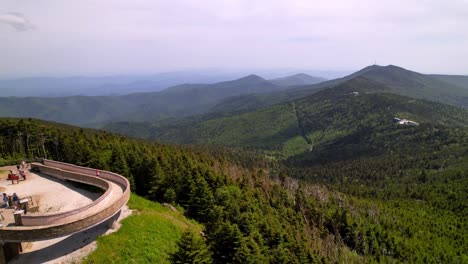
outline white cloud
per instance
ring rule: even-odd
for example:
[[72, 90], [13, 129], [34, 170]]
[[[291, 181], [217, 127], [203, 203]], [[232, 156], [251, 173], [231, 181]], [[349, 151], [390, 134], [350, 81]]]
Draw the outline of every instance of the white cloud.
[[35, 29], [35, 26], [30, 22], [20, 13], [11, 12], [8, 12], [4, 13], [0, 13], [0, 23], [6, 24], [9, 25], [18, 31], [23, 31]]
[[[417, 71], [467, 74], [468, 64], [468, 0], [416, 0], [412, 1], [396, 0], [239, 0], [88, 0], [72, 1], [50, 0], [36, 1], [17, 0], [5, 2], [3, 9], [24, 13], [42, 30], [23, 34], [9, 34], [9, 28], [0, 26], [0, 51], [16, 65], [0, 65], [0, 72], [67, 72], [74, 74], [93, 72], [150, 72], [172, 70], [189, 67], [194, 68], [220, 67], [251, 68], [298, 67], [320, 69], [358, 69], [372, 63], [375, 59], [380, 63], [407, 66]], [[21, 30], [33, 28], [23, 16], [15, 16], [10, 13], [0, 13], [0, 21]], [[47, 65], [37, 66], [39, 61], [48, 61]]]

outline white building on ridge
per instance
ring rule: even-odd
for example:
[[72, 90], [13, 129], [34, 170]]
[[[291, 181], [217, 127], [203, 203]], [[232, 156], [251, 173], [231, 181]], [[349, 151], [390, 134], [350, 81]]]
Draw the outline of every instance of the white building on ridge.
[[398, 121], [399, 124], [404, 125], [413, 125], [417, 126], [420, 124], [418, 123], [417, 122], [406, 119], [402, 119], [397, 117], [393, 118], [397, 121]]

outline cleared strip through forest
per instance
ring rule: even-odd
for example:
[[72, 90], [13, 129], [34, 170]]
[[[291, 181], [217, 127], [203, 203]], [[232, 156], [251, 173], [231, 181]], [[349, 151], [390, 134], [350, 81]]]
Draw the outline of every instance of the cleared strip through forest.
[[292, 102], [292, 105], [293, 109], [296, 119], [298, 128], [300, 133], [303, 138], [310, 146], [309, 150], [311, 151], [313, 147], [313, 143], [311, 139], [306, 134], [297, 110], [295, 102]]

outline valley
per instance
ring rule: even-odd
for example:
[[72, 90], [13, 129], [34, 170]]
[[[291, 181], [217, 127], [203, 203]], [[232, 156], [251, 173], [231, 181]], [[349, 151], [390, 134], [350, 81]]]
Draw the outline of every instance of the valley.
[[[321, 90], [334, 87], [352, 80], [357, 77], [378, 83], [373, 86], [379, 86], [380, 92], [392, 93], [421, 99], [439, 102], [464, 108], [468, 107], [468, 88], [462, 85], [463, 81], [444, 82], [448, 79], [457, 79], [457, 77], [447, 77], [441, 80], [430, 75], [424, 75], [394, 66], [380, 66], [372, 65], [345, 77], [313, 84], [303, 85], [304, 81], [297, 81], [294, 76], [285, 77], [291, 86], [280, 86], [269, 80], [253, 75], [230, 81], [210, 84], [186, 84], [170, 87], [158, 92], [133, 93], [125, 95], [105, 96], [32, 97], [0, 97], [0, 116], [7, 117], [30, 117], [82, 126], [98, 128], [104, 127], [110, 123], [127, 122], [144, 122], [155, 123], [169, 119], [172, 123], [174, 118], [191, 118], [198, 115], [225, 116], [245, 112], [250, 112], [276, 104], [292, 101], [315, 93]], [[371, 85], [365, 83], [364, 86], [374, 90]], [[309, 83], [318, 80], [310, 77]]]
[[0, 207], [0, 263], [112, 263], [279, 264], [446, 264], [468, 264], [468, 54], [468, 1], [400, 1], [388, 0], [314, 1], [214, 0], [63, 1], [45, 0], [41, 1], [3, 1], [0, 10], [0, 169], [3, 198]]
[[[138, 250], [138, 255], [126, 251], [120, 237], [130, 237], [128, 230], [99, 240], [97, 251], [84, 261], [90, 263], [104, 261], [110, 245], [120, 248], [116, 258], [126, 261], [125, 254], [135, 260], [165, 262], [196, 253], [208, 263], [266, 263], [281, 260], [286, 263], [403, 263], [424, 262], [463, 263], [466, 259], [468, 180], [468, 111], [464, 102], [463, 78], [459, 77], [422, 75], [393, 66], [371, 66], [347, 77], [304, 86], [280, 86], [255, 75], [216, 84], [187, 84], [170, 88], [157, 93], [106, 97], [20, 98], [36, 104], [38, 114], [54, 113], [48, 117], [56, 122], [35, 119], [26, 112], [18, 112], [25, 117], [0, 118], [0, 163], [5, 166], [19, 159], [36, 156], [115, 172], [125, 176], [131, 184], [133, 195], [130, 204], [142, 212], [123, 223], [123, 227], [145, 230], [152, 225], [152, 217], [167, 224], [166, 215], [155, 202], [169, 204], [179, 211], [173, 232], [164, 227], [165, 233], [151, 235], [146, 239], [160, 243], [166, 239], [178, 250], [163, 247], [164, 251], [154, 254], [150, 251]], [[100, 130], [62, 124], [63, 120], [83, 120], [79, 122], [101, 124]], [[77, 119], [65, 111], [74, 107]], [[148, 247], [143, 240], [136, 247]], [[97, 116], [106, 108], [107, 115]]]

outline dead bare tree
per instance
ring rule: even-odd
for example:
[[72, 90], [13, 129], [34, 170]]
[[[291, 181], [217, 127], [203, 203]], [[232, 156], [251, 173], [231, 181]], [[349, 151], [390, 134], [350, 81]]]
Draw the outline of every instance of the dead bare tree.
[[39, 138], [42, 149], [43, 150], [44, 158], [47, 159], [47, 153], [45, 147], [45, 142], [47, 138], [44, 134], [41, 133]]

